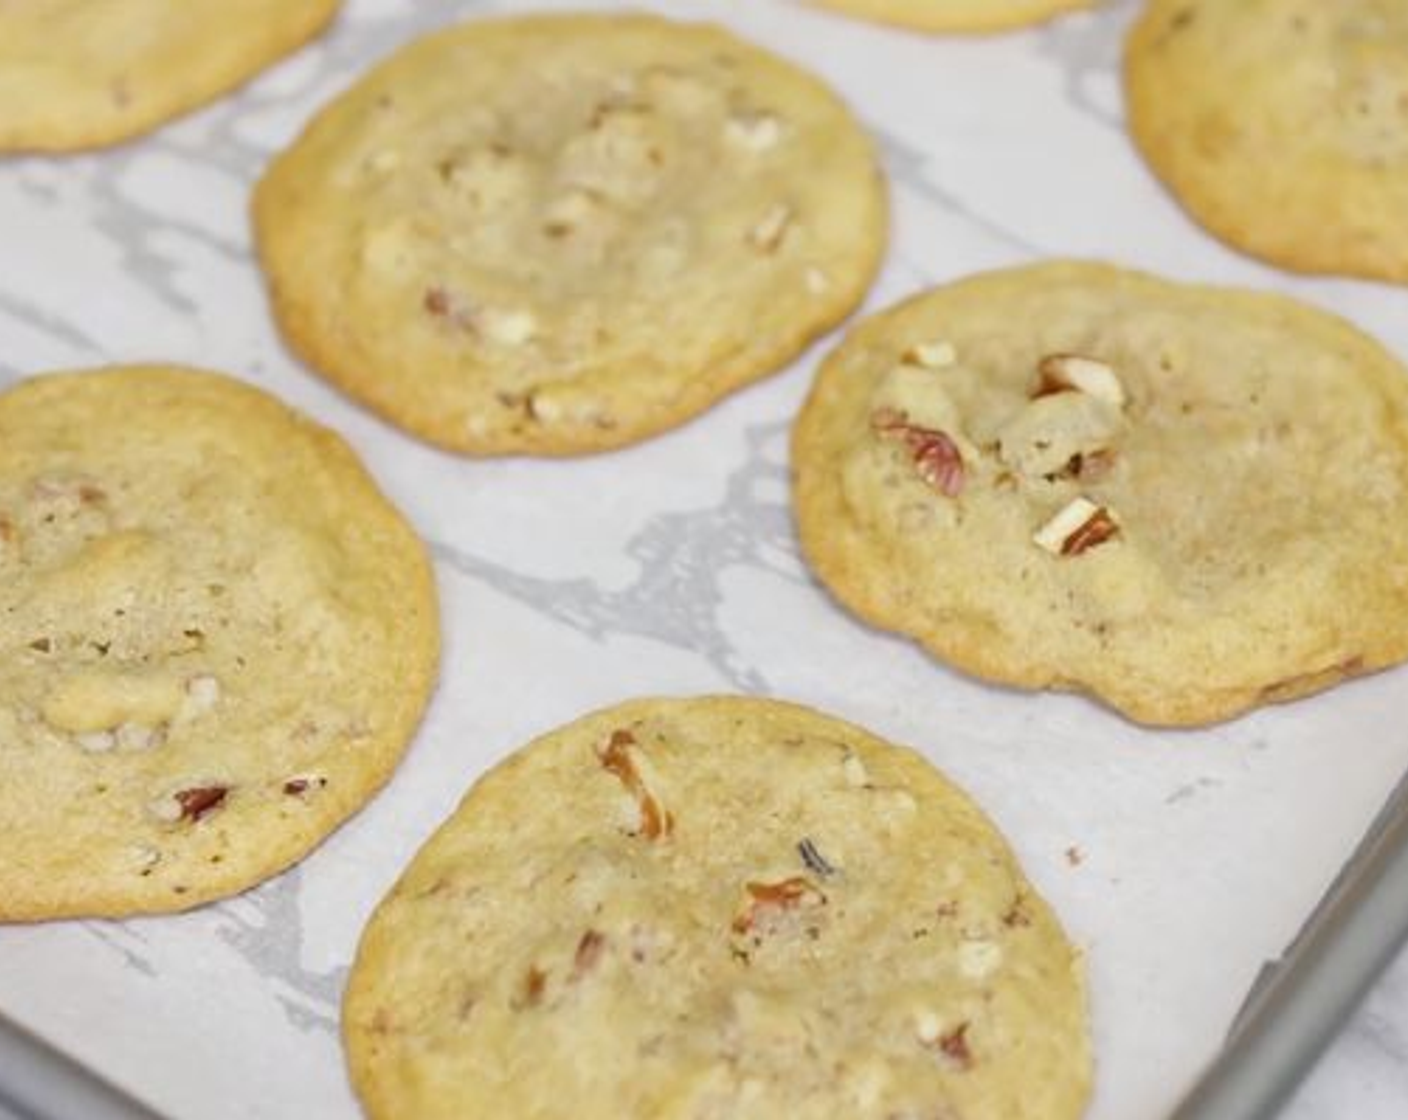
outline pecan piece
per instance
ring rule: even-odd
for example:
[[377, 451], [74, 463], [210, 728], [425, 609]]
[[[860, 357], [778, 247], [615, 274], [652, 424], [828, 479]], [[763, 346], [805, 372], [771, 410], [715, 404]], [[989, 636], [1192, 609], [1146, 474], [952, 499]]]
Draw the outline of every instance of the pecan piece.
[[957, 497], [963, 490], [965, 479], [965, 467], [962, 454], [954, 440], [948, 434], [909, 423], [902, 414], [890, 409], [880, 409], [872, 417], [872, 429], [880, 436], [897, 440], [906, 446], [920, 479], [948, 497]]
[[1104, 507], [1098, 509], [1073, 533], [1063, 542], [1062, 555], [1076, 555], [1105, 542], [1118, 535], [1119, 527]]
[[842, 760], [842, 768], [843, 776], [848, 786], [859, 788], [870, 788], [870, 777], [862, 760], [848, 748]]
[[973, 1056], [966, 1037], [970, 1024], [965, 1020], [951, 1031], [941, 1037], [938, 1041], [938, 1048], [944, 1055], [963, 1069], [970, 1069], [973, 1063]]
[[1114, 468], [1117, 458], [1116, 454], [1113, 450], [1105, 449], [1075, 456], [1071, 464], [1074, 476], [1080, 482], [1095, 482], [1107, 477]]
[[134, 721], [125, 721], [114, 730], [115, 744], [123, 749], [138, 751], [154, 749], [164, 744], [167, 733], [167, 727], [165, 723], [153, 726]]
[[178, 791], [173, 795], [180, 808], [180, 819], [196, 822], [221, 806], [226, 799], [229, 789], [223, 786], [193, 787]]
[[748, 241], [757, 250], [770, 254], [776, 251], [782, 243], [793, 223], [794, 215], [792, 207], [784, 203], [778, 203], [768, 210], [748, 234]]
[[116, 734], [109, 730], [98, 730], [89, 732], [78, 733], [75, 737], [75, 741], [82, 750], [92, 753], [98, 753], [112, 750], [117, 744]]
[[604, 746], [598, 748], [597, 754], [602, 766], [616, 777], [636, 800], [639, 808], [641, 822], [637, 834], [649, 840], [668, 838], [673, 829], [673, 817], [648, 785], [636, 761], [636, 740], [630, 732], [623, 729], [613, 732]]
[[423, 305], [425, 311], [434, 316], [443, 317], [451, 314], [451, 302], [448, 294], [444, 289], [437, 287], [431, 287], [424, 292]]
[[736, 113], [725, 122], [724, 134], [727, 141], [745, 150], [755, 153], [766, 151], [776, 146], [783, 137], [781, 121], [771, 113]]
[[808, 906], [821, 906], [827, 903], [826, 895], [805, 877], [795, 876], [773, 883], [747, 882], [744, 887], [749, 899], [746, 907], [733, 919], [732, 930], [741, 934], [750, 932], [770, 916]]
[[573, 979], [580, 979], [593, 970], [599, 963], [605, 951], [606, 945], [606, 936], [595, 929], [587, 929], [579, 941], [574, 955], [573, 970]]
[[1036, 398], [1063, 392], [1081, 392], [1119, 408], [1126, 404], [1126, 394], [1113, 368], [1104, 362], [1073, 354], [1053, 354], [1042, 359], [1038, 365], [1039, 383], [1032, 396]]
[[1100, 506], [1083, 497], [1078, 497], [1068, 504], [1038, 530], [1033, 539], [1038, 546], [1056, 556], [1075, 556], [1117, 537], [1121, 528], [1106, 507]]
[[[222, 689], [219, 680], [211, 675], [198, 675], [187, 679], [185, 687], [187, 699], [186, 705], [191, 714], [200, 714], [213, 708], [220, 698]], [[204, 638], [199, 630], [190, 630], [185, 632], [187, 637], [197, 636]]]
[[1076, 452], [1060, 470], [1054, 471], [1043, 476], [1047, 482], [1075, 481], [1081, 483], [1096, 483], [1107, 477], [1113, 470], [1117, 461], [1117, 453], [1109, 448], [1085, 452]]
[[1027, 901], [1025, 895], [1018, 893], [1008, 909], [1001, 919], [1002, 925], [1006, 928], [1010, 929], [1030, 927], [1033, 919], [1026, 909]]
[[422, 307], [429, 316], [458, 330], [473, 331], [476, 326], [474, 309], [467, 301], [445, 287], [433, 286], [425, 290], [422, 301]]
[[545, 971], [535, 965], [530, 967], [524, 975], [521, 994], [517, 1006], [522, 1007], [530, 1007], [538, 1005], [542, 1000], [546, 989], [547, 975]]
[[964, 467], [961, 454], [951, 438], [941, 431], [924, 434], [910, 443], [915, 464], [921, 479], [948, 497], [955, 497], [962, 491], [964, 482]]
[[943, 369], [954, 365], [957, 359], [957, 351], [953, 344], [945, 340], [918, 343], [905, 350], [901, 356], [901, 362], [931, 370]]

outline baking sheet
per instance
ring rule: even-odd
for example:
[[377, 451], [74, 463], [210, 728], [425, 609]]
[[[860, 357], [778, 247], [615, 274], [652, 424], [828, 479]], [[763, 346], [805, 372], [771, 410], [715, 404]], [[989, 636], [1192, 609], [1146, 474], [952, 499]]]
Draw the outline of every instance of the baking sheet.
[[[447, 641], [442, 684], [426, 725], [390, 788], [300, 867], [244, 897], [177, 918], [0, 929], [0, 1008], [167, 1114], [180, 1118], [355, 1117], [336, 1034], [338, 997], [362, 922], [405, 862], [479, 772], [524, 740], [588, 709], [634, 695], [744, 690], [803, 700], [920, 748], [985, 804], [1089, 956], [1099, 1070], [1092, 1120], [1153, 1116], [1169, 1106], [1216, 1047], [1259, 966], [1290, 939], [1408, 763], [1408, 673], [1389, 673], [1200, 733], [1150, 733], [1077, 698], [1022, 695], [968, 681], [842, 614], [801, 568], [786, 503], [786, 432], [821, 350], [679, 431], [627, 452], [570, 462], [465, 462], [411, 442], [303, 373], [278, 344], [248, 252], [246, 191], [268, 155], [365, 65], [421, 31], [467, 16], [568, 4], [353, 0], [333, 33], [235, 97], [136, 144], [95, 156], [0, 161], [0, 377], [118, 360], [173, 359], [223, 367], [279, 394], [344, 432], [435, 548]], [[1118, 44], [1132, 7], [1126, 2], [1034, 32], [979, 40], [927, 39], [812, 13], [784, 0], [672, 0], [633, 6], [717, 19], [829, 76], [879, 137], [894, 185], [894, 245], [871, 307], [965, 272], [1051, 255], [1098, 256], [1179, 276], [1278, 288], [1347, 314], [1408, 358], [1408, 322], [1401, 288], [1282, 276], [1226, 251], [1189, 223], [1142, 169], [1119, 125]]]

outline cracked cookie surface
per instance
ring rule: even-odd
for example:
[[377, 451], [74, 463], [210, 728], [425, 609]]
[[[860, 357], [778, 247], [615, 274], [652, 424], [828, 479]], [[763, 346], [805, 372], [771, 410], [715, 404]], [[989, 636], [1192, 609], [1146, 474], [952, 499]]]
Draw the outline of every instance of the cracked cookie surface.
[[485, 775], [417, 856], [369, 922], [350, 978], [342, 1020], [354, 1085], [372, 1117], [448, 1118], [466, 1116], [724, 1118], [943, 1117], [958, 1120], [1075, 1120], [1089, 1095], [1090, 1059], [1079, 957], [990, 821], [924, 759], [843, 722], [788, 703], [742, 698], [636, 701], [598, 712], [534, 741]]
[[942, 32], [984, 32], [1005, 30], [1042, 22], [1062, 13], [1091, 7], [1095, 0], [809, 0], [813, 5], [875, 21], [923, 31]]
[[936, 656], [978, 676], [1023, 687], [1091, 692], [1137, 721], [1192, 725], [1226, 718], [1264, 702], [1299, 696], [1408, 658], [1408, 372], [1374, 341], [1334, 316], [1276, 295], [1184, 285], [1096, 264], [1052, 263], [973, 277], [917, 297], [858, 326], [823, 365], [793, 433], [794, 500], [804, 553], [824, 583], [841, 601], [872, 624], [914, 637]]
[[774, 372], [857, 305], [877, 268], [885, 238], [886, 198], [871, 143], [836, 96], [816, 79], [718, 28], [640, 15], [539, 15], [465, 23], [410, 44], [325, 109], [291, 148], [276, 159], [257, 190], [254, 217], [275, 313], [291, 346], [313, 367], [353, 396], [417, 435], [462, 453], [570, 454], [624, 445], [677, 425], [744, 384]]
[[439, 654], [435, 591], [424, 547], [340, 439], [257, 390], [220, 375], [160, 367], [120, 367], [36, 377], [0, 394], [0, 821], [6, 845], [0, 864], [0, 921], [175, 911], [243, 890], [295, 862], [372, 795], [394, 770], [428, 700]]
[[1275, 264], [1302, 271], [1346, 274], [1408, 283], [1408, 4], [1391, 0], [1153, 0], [1133, 28], [1126, 48], [1125, 83], [1131, 132], [1151, 166], [1195, 219], [1232, 245]]
[[27, 0], [0, 4], [0, 151], [60, 152], [108, 145], [135, 137], [228, 91], [318, 33], [335, 15], [340, 0], [137, 0]]

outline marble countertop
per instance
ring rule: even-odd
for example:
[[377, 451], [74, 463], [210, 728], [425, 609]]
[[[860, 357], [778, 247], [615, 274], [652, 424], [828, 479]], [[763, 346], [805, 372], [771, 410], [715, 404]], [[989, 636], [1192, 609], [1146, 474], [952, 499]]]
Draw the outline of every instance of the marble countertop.
[[[389, 789], [300, 866], [247, 895], [176, 918], [0, 929], [0, 1008], [174, 1118], [355, 1117], [336, 1037], [338, 999], [359, 928], [398, 870], [479, 772], [535, 733], [628, 695], [750, 690], [807, 702], [919, 747], [995, 816], [1089, 958], [1099, 1073], [1090, 1120], [1157, 1117], [1215, 1050], [1262, 961], [1281, 952], [1408, 764], [1402, 713], [1408, 673], [1400, 669], [1198, 733], [1139, 730], [1077, 697], [1015, 695], [948, 672], [904, 643], [864, 628], [835, 607], [801, 566], [787, 506], [786, 431], [825, 343], [778, 377], [744, 391], [681, 430], [627, 451], [564, 463], [458, 460], [406, 439], [304, 372], [279, 343], [249, 251], [247, 191], [271, 152], [289, 140], [315, 107], [401, 41], [457, 18], [568, 3], [478, 0], [352, 0], [331, 34], [223, 102], [120, 150], [68, 159], [0, 159], [0, 383], [43, 370], [152, 358], [208, 365], [248, 378], [342, 431], [432, 544], [443, 600], [447, 652], [440, 691], [421, 734]], [[1226, 250], [1189, 222], [1141, 166], [1122, 130], [1118, 71], [1121, 36], [1134, 8], [1124, 1], [1026, 33], [972, 40], [922, 38], [810, 12], [787, 0], [638, 0], [634, 6], [718, 19], [827, 75], [875, 133], [893, 182], [895, 241], [870, 307], [967, 272], [1049, 256], [1100, 257], [1181, 277], [1281, 289], [1349, 316], [1408, 360], [1408, 317], [1402, 288], [1282, 275]], [[1408, 953], [1380, 983], [1286, 1112], [1288, 1120], [1398, 1120], [1408, 1114]]]

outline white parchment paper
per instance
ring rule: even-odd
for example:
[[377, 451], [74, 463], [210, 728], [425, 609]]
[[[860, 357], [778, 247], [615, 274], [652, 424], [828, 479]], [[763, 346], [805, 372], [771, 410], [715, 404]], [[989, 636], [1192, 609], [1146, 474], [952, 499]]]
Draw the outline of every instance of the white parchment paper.
[[[0, 374], [5, 380], [48, 369], [152, 358], [222, 367], [281, 395], [347, 435], [435, 548], [447, 646], [440, 691], [422, 732], [390, 788], [300, 867], [244, 897], [177, 918], [0, 929], [0, 1007], [174, 1118], [353, 1118], [336, 1031], [339, 994], [363, 921], [410, 856], [481, 771], [528, 738], [594, 707], [635, 695], [747, 690], [808, 702], [921, 749], [989, 809], [1089, 957], [1099, 1069], [1093, 1120], [1155, 1117], [1214, 1051], [1258, 966], [1292, 935], [1408, 762], [1408, 675], [1397, 671], [1199, 733], [1144, 732], [1079, 698], [1023, 695], [975, 683], [845, 616], [803, 570], [787, 508], [786, 432], [822, 349], [679, 431], [625, 452], [571, 462], [464, 462], [413, 442], [352, 405], [298, 367], [277, 342], [249, 250], [246, 193], [270, 152], [290, 139], [315, 107], [402, 41], [458, 18], [564, 4], [353, 0], [332, 33], [232, 98], [137, 143], [89, 157], [0, 160]], [[1408, 358], [1408, 314], [1401, 288], [1282, 276], [1225, 250], [1187, 221], [1142, 168], [1122, 130], [1117, 73], [1126, 2], [1034, 32], [980, 39], [925, 38], [820, 15], [783, 0], [662, 0], [636, 6], [717, 19], [829, 76], [878, 136], [893, 183], [894, 243], [871, 307], [974, 270], [1052, 255], [1102, 257], [1179, 276], [1278, 288], [1348, 315]]]

